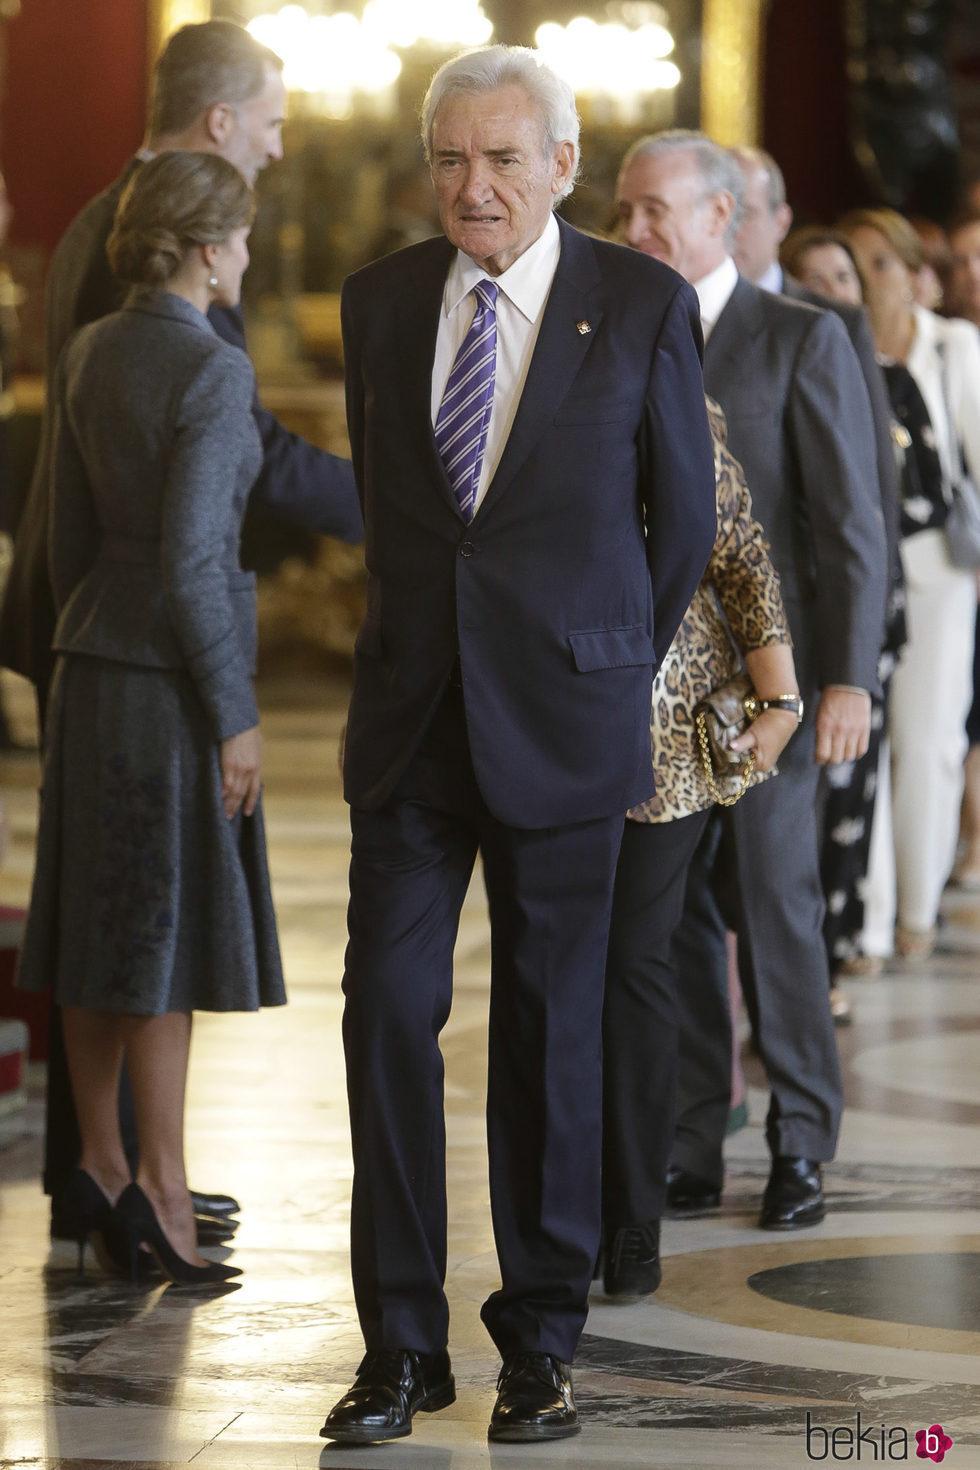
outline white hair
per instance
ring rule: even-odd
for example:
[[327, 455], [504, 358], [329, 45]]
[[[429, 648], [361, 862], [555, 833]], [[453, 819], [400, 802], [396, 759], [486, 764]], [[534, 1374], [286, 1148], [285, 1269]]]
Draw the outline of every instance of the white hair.
[[640, 138], [627, 150], [620, 168], [620, 177], [636, 158], [685, 151], [690, 153], [702, 178], [707, 196], [727, 191], [734, 199], [734, 210], [726, 232], [726, 242], [731, 246], [741, 220], [744, 202], [744, 173], [732, 153], [701, 132], [684, 129], [674, 129]]
[[572, 87], [540, 60], [539, 54], [529, 47], [496, 45], [466, 52], [444, 63], [434, 74], [421, 108], [421, 132], [427, 158], [431, 163], [433, 127], [438, 108], [446, 98], [457, 95], [489, 93], [510, 85], [520, 86], [540, 110], [543, 127], [544, 152], [549, 155], [560, 143], [569, 142], [573, 149], [573, 167], [567, 183], [555, 200], [556, 204], [571, 193], [579, 173], [580, 159], [579, 137], [580, 123]]

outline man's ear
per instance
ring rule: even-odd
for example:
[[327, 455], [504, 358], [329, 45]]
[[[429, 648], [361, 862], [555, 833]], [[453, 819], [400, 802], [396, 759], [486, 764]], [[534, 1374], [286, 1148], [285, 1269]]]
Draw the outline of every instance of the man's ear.
[[789, 204], [784, 203], [776, 208], [774, 217], [779, 231], [778, 240], [780, 244], [784, 241], [793, 223], [793, 212]]
[[236, 119], [234, 110], [230, 104], [220, 102], [212, 105], [205, 114], [203, 119], [204, 129], [208, 137], [219, 150], [226, 146], [234, 129]]
[[713, 238], [723, 237], [728, 233], [735, 210], [735, 197], [727, 190], [723, 189], [711, 196], [709, 217], [710, 225], [709, 232]]
[[573, 144], [569, 141], [563, 141], [557, 147], [554, 157], [554, 169], [552, 181], [552, 192], [557, 195], [565, 188], [574, 171], [575, 155]]

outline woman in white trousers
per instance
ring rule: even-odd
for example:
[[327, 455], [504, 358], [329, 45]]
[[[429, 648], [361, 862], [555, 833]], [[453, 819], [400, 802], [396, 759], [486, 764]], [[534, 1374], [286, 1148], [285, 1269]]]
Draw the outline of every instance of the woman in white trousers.
[[871, 850], [863, 947], [866, 954], [922, 959], [931, 954], [940, 899], [955, 856], [967, 739], [965, 725], [972, 698], [972, 666], [977, 598], [976, 571], [953, 565], [943, 524], [954, 484], [961, 478], [961, 464], [980, 483], [980, 334], [970, 322], [944, 319], [913, 302], [913, 278], [923, 262], [919, 236], [903, 217], [886, 208], [853, 211], [841, 222], [862, 270], [875, 344], [901, 419], [911, 400], [926, 411], [919, 449], [938, 458], [934, 494], [904, 492], [902, 557], [906, 577], [908, 641], [892, 680], [880, 778], [891, 790], [879, 789]]

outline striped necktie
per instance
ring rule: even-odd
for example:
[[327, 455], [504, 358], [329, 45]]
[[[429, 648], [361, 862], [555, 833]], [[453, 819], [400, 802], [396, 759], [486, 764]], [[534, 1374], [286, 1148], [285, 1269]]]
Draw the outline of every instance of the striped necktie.
[[495, 308], [498, 286], [484, 278], [472, 289], [478, 301], [475, 315], [453, 363], [435, 425], [435, 439], [451, 485], [465, 520], [469, 522], [473, 516], [492, 409], [496, 361], [497, 327]]

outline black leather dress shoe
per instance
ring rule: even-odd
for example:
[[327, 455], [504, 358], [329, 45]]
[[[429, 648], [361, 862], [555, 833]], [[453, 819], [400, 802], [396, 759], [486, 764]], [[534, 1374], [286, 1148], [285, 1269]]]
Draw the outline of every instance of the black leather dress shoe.
[[198, 1245], [209, 1246], [225, 1244], [233, 1240], [237, 1229], [237, 1221], [229, 1217], [195, 1216], [196, 1236]]
[[665, 1214], [669, 1218], [682, 1218], [696, 1216], [719, 1207], [721, 1199], [721, 1189], [708, 1181], [683, 1169], [669, 1168], [667, 1175], [667, 1190]]
[[319, 1436], [343, 1443], [364, 1444], [404, 1437], [411, 1434], [413, 1416], [417, 1411], [432, 1412], [452, 1404], [455, 1399], [455, 1388], [448, 1352], [428, 1354], [412, 1350], [382, 1349], [367, 1352], [360, 1365], [354, 1385], [329, 1413]]
[[661, 1281], [661, 1267], [659, 1250], [660, 1230], [659, 1218], [642, 1225], [621, 1227], [609, 1232], [609, 1243], [606, 1249], [604, 1267], [604, 1288], [606, 1296], [624, 1303], [636, 1301], [656, 1291]]
[[761, 1228], [777, 1230], [790, 1230], [818, 1224], [826, 1214], [822, 1189], [821, 1168], [818, 1162], [795, 1156], [777, 1156], [773, 1161], [770, 1176], [763, 1198], [763, 1204], [759, 1222]]
[[239, 1214], [241, 1209], [239, 1202], [231, 1196], [218, 1193], [199, 1192], [190, 1190], [191, 1199], [195, 1214], [222, 1218]]
[[505, 1357], [498, 1379], [498, 1391], [488, 1430], [488, 1440], [508, 1442], [528, 1442], [568, 1437], [580, 1431], [568, 1365], [554, 1356], [539, 1352], [527, 1352]]

